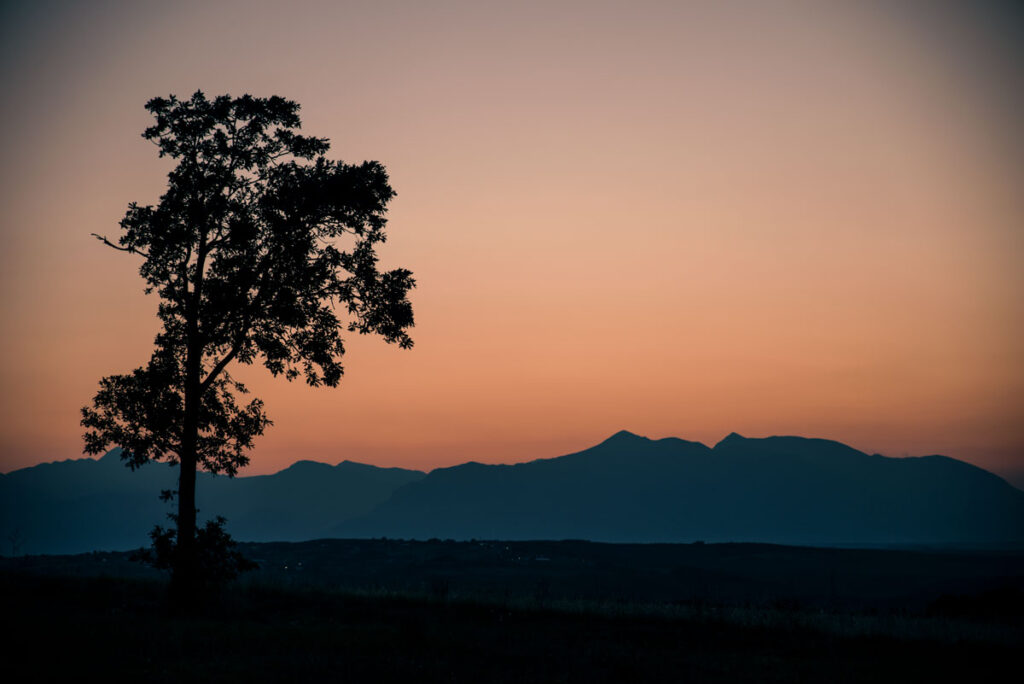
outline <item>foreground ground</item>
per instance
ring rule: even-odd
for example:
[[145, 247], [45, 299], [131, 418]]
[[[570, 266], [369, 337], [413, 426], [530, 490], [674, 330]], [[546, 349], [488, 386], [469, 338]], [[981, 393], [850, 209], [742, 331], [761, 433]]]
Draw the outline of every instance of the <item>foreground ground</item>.
[[336, 540], [303, 544], [250, 546], [246, 550], [263, 561], [263, 570], [204, 603], [198, 615], [183, 616], [167, 603], [165, 583], [118, 554], [0, 559], [0, 595], [7, 627], [5, 669], [17, 681], [94, 677], [110, 681], [413, 681], [417, 682], [848, 681], [898, 682], [1001, 681], [1016, 668], [1024, 639], [1024, 613], [1021, 609], [1022, 558], [1017, 554], [870, 552], [731, 545], [640, 547], [561, 542], [507, 544]]

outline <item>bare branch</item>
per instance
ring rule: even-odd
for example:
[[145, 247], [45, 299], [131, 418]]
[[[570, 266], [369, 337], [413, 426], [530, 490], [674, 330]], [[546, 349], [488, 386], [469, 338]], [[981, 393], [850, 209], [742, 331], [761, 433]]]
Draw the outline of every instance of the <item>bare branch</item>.
[[96, 238], [104, 244], [116, 250], [124, 252], [139, 254], [149, 259], [149, 254], [137, 248], [129, 247], [123, 247], [112, 242], [104, 236], [95, 233], [91, 233], [92, 236]]

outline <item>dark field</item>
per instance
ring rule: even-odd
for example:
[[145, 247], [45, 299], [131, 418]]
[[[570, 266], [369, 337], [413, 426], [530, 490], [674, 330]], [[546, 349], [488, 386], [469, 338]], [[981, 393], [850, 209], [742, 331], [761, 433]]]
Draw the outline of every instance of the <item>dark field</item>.
[[741, 544], [703, 545], [614, 545], [579, 542], [428, 542], [324, 540], [306, 543], [241, 545], [263, 567], [207, 603], [199, 615], [180, 616], [167, 603], [162, 578], [118, 553], [0, 559], [0, 588], [9, 635], [5, 639], [7, 672], [36, 679], [75, 678], [94, 673], [107, 680], [192, 681], [583, 681], [1006, 681], [996, 673], [1016, 670], [1024, 640], [1024, 554], [1017, 552], [950, 552], [820, 549]]

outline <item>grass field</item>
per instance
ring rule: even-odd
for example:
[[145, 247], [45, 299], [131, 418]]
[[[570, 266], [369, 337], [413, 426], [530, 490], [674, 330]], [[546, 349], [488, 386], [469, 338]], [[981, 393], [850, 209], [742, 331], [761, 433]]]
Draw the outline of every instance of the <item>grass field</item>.
[[[1024, 638], [1017, 556], [843, 551], [839, 560], [861, 558], [860, 574], [875, 580], [888, 574], [908, 581], [866, 592], [871, 583], [826, 581], [823, 603], [819, 585], [754, 601], [773, 568], [799, 588], [802, 575], [820, 575], [820, 550], [734, 545], [651, 548], [544, 541], [544, 548], [498, 544], [374, 541], [249, 546], [263, 557], [264, 569], [207, 601], [198, 614], [182, 615], [167, 603], [165, 581], [113, 554], [0, 560], [0, 588], [8, 634], [5, 639], [7, 681], [93, 679], [109, 681], [247, 681], [570, 682], [724, 681], [735, 682], [869, 682], [1007, 681], [1003, 673], [1017, 669]], [[956, 585], [967, 593], [944, 593], [927, 600], [906, 572], [919, 572], [917, 585], [939, 589]], [[691, 574], [661, 572], [687, 559]], [[634, 587], [644, 576], [663, 579], [651, 587]], [[749, 591], [742, 591], [746, 576], [760, 578]], [[749, 575], [732, 573], [736, 556]], [[345, 555], [377, 558], [342, 563]], [[715, 578], [724, 573], [731, 580], [718, 588]], [[689, 586], [698, 575], [705, 585]]]

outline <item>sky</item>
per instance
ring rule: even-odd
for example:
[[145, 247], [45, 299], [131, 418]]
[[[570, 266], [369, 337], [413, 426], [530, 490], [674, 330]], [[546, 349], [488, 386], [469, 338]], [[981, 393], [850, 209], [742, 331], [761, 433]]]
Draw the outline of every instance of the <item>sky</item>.
[[333, 159], [382, 161], [395, 188], [381, 266], [410, 268], [416, 277], [414, 349], [405, 351], [368, 336], [349, 340], [341, 386], [318, 389], [272, 377], [260, 366], [233, 371], [263, 400], [274, 424], [256, 443], [246, 475], [274, 472], [301, 458], [429, 469], [471, 460], [509, 463], [579, 451], [623, 428], [653, 438], [675, 436], [713, 444], [728, 434], [821, 436], [887, 456], [946, 454], [997, 472], [1024, 487], [1024, 144], [1019, 120], [1024, 98], [1024, 14], [1009, 3], [910, 2], [391, 2], [42, 2], [0, 4], [0, 146], [0, 472], [83, 455], [80, 413], [105, 375], [129, 371], [148, 360], [157, 326], [155, 296], [144, 296], [135, 257], [102, 247], [89, 233], [116, 236], [128, 203], [156, 203], [172, 165], [140, 136], [150, 120], [142, 105], [156, 95], [279, 95], [300, 102], [304, 133], [331, 138]]

